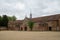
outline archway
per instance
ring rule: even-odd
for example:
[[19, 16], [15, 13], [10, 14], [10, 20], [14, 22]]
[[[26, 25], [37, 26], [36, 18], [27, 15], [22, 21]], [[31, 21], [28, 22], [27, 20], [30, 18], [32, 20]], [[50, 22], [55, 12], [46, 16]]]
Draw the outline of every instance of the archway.
[[27, 31], [27, 27], [24, 27], [24, 30]]
[[49, 31], [52, 31], [52, 27], [49, 27]]
[[23, 30], [22, 26], [21, 28], [21, 32]]

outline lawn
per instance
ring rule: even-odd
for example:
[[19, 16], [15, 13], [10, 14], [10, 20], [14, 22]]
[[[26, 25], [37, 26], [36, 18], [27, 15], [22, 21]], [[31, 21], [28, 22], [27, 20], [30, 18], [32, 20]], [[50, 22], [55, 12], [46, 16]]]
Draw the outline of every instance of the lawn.
[[52, 32], [48, 31], [42, 32], [30, 31], [0, 31], [0, 40], [60, 40], [60, 32]]

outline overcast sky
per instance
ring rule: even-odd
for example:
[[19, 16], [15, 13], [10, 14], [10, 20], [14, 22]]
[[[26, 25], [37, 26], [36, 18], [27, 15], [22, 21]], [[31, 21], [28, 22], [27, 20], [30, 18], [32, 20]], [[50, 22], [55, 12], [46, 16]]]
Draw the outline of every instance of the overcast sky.
[[27, 17], [29, 17], [29, 14], [32, 13], [33, 17], [39, 17], [49, 15], [60, 14], [60, 0], [0, 0], [0, 15], [7, 15], [11, 16], [15, 15], [17, 18], [18, 19], [24, 19], [26, 14]]

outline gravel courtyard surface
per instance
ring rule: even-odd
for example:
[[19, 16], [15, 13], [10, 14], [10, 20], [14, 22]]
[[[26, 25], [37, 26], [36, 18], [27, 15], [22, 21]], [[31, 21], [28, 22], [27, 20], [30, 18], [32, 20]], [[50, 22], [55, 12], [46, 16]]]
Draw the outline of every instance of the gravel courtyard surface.
[[0, 31], [0, 40], [60, 40], [60, 32], [48, 32], [50, 31], [46, 32], [39, 32], [31, 31], [33, 32], [29, 31]]

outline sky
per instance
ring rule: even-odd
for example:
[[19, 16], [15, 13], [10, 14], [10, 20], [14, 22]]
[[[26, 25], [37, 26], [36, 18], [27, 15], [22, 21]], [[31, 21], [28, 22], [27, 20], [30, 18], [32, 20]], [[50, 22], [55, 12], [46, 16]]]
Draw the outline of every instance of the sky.
[[48, 16], [49, 15], [60, 14], [60, 0], [0, 0], [0, 15], [5, 15], [12, 16], [16, 16], [17, 18], [17, 20], [21, 20], [25, 18], [25, 16], [29, 17], [31, 12], [33, 18], [37, 17]]

